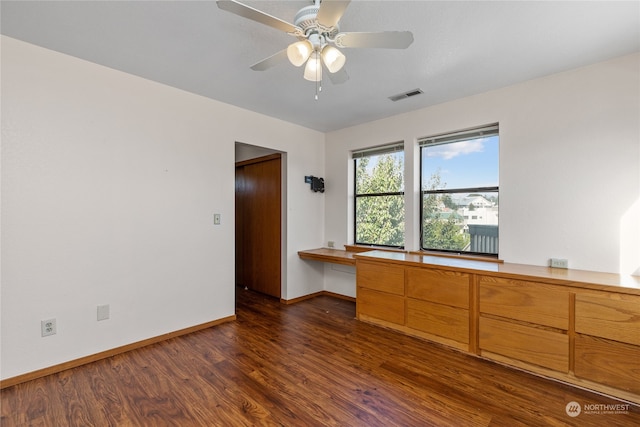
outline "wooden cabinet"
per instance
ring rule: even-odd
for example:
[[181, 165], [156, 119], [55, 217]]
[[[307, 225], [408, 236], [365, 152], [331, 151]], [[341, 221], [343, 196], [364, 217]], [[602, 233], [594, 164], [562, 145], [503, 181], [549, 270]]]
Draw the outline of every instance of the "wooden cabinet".
[[396, 295], [404, 295], [404, 268], [399, 266], [387, 266], [386, 265], [363, 261], [357, 262], [357, 273], [356, 271], [357, 286], [360, 287]]
[[640, 277], [555, 269], [540, 267], [460, 260], [410, 254], [390, 254], [372, 252], [356, 256], [357, 291], [356, 308], [358, 319], [370, 322], [456, 348], [481, 357], [635, 402], [640, 404]]
[[569, 291], [565, 288], [547, 285], [542, 283], [485, 276], [481, 276], [479, 280], [479, 304], [480, 313], [490, 314], [533, 324], [542, 325], [567, 331], [569, 324]]
[[499, 354], [520, 361], [540, 366], [562, 372], [569, 372], [569, 340], [567, 334], [536, 327], [532, 325], [525, 325], [506, 320], [495, 319], [481, 316], [479, 322], [479, 346], [484, 356], [494, 358], [484, 352]]
[[611, 293], [577, 293], [575, 304], [575, 326], [576, 332], [623, 342], [640, 345], [640, 297]]
[[584, 379], [599, 383], [635, 394], [640, 396], [640, 348], [637, 346], [591, 336], [578, 334], [575, 340], [575, 376]]
[[372, 320], [376, 319], [398, 325], [405, 325], [404, 268], [397, 266], [386, 266], [381, 264], [357, 260], [356, 265], [357, 296], [356, 300], [358, 320]]
[[420, 268], [407, 268], [403, 266], [357, 260], [356, 265], [357, 295], [356, 302], [358, 319], [397, 329], [403, 332], [429, 339], [463, 349], [468, 351], [470, 338], [470, 317], [469, 313], [470, 297], [470, 274], [444, 270], [435, 270]]
[[469, 309], [469, 299], [470, 275], [465, 273], [444, 270], [417, 268], [408, 268], [406, 272], [407, 276], [407, 296], [411, 298], [417, 299], [464, 309]]
[[489, 352], [562, 372], [569, 372], [569, 292], [564, 288], [526, 281], [483, 276], [479, 277], [479, 347], [482, 353]]
[[611, 293], [577, 293], [575, 303], [575, 365], [574, 369], [576, 377], [593, 381], [634, 393], [640, 394], [640, 297]]
[[453, 340], [465, 344], [469, 344], [469, 322], [470, 274], [444, 270], [415, 268], [408, 268], [406, 272], [407, 278], [407, 315], [406, 320], [407, 326], [413, 329], [447, 339]]
[[372, 290], [365, 288], [359, 288], [357, 297], [358, 313], [359, 318], [365, 317], [369, 317], [400, 325], [404, 325], [405, 321], [405, 310], [404, 297], [396, 295], [392, 295], [377, 291]]
[[407, 326], [413, 329], [444, 338], [450, 339], [465, 344], [469, 344], [469, 317], [468, 310], [457, 309], [450, 306], [412, 299], [407, 299]]

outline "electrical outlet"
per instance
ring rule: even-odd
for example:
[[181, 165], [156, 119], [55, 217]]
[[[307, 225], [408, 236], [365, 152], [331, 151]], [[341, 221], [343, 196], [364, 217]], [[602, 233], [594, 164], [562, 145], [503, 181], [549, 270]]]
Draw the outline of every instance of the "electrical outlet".
[[109, 319], [110, 315], [109, 309], [109, 305], [99, 305], [101, 306], [97, 306], [97, 321], [105, 320]]
[[333, 241], [328, 241], [328, 247], [330, 248], [334, 248], [335, 246], [335, 242]]
[[57, 332], [57, 326], [56, 319], [49, 319], [47, 320], [42, 320], [41, 323], [41, 336], [44, 337], [56, 334]]
[[566, 259], [551, 258], [549, 263], [550, 267], [567, 269], [568, 267], [568, 260]]

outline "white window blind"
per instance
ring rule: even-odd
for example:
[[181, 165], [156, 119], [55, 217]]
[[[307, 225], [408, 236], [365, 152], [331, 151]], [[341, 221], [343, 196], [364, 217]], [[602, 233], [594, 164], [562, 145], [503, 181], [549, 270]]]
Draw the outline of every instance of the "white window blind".
[[404, 151], [404, 142], [396, 142], [396, 143], [359, 150], [354, 150], [352, 153], [352, 158], [354, 159], [367, 157], [380, 155]]
[[468, 129], [451, 133], [442, 134], [418, 139], [419, 146], [433, 146], [480, 138], [494, 136], [498, 135], [498, 123], [475, 128]]

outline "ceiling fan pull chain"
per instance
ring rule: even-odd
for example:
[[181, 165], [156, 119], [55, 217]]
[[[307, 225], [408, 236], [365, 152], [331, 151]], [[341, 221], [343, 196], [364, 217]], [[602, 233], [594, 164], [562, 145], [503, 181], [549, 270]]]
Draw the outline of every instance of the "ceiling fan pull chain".
[[321, 68], [322, 66], [320, 57], [318, 55], [317, 59], [316, 76], [316, 89], [315, 100], [317, 101], [319, 98], [319, 92], [321, 92], [322, 88], [322, 79]]

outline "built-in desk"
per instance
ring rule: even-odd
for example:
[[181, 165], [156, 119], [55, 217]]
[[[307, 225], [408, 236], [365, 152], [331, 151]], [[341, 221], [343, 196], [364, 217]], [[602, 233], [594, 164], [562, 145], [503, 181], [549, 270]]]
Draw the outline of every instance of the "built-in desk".
[[[346, 245], [344, 250], [332, 248], [321, 248], [298, 251], [298, 255], [302, 259], [338, 264], [355, 266], [356, 262], [354, 256], [357, 254], [372, 251], [372, 247], [360, 245]], [[377, 252], [383, 251], [393, 253], [405, 253], [405, 251], [391, 248], [378, 251]]]
[[576, 270], [451, 258], [408, 253], [370, 251], [356, 254], [356, 310], [358, 319], [446, 345], [477, 356], [584, 387], [640, 404], [640, 277]]
[[355, 252], [330, 248], [317, 248], [319, 249], [302, 250], [298, 252], [298, 256], [302, 259], [324, 262], [346, 265], [355, 266], [356, 262], [354, 256]]

